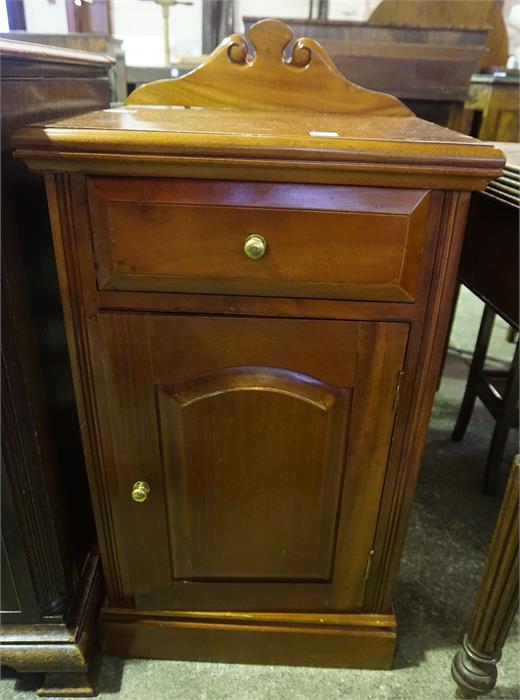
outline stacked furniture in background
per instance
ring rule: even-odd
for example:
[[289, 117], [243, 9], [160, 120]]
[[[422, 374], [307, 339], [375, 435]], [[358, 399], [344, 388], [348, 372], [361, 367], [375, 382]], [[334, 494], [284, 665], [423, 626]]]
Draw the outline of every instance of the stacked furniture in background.
[[520, 97], [520, 77], [518, 71], [498, 71], [492, 74], [476, 74], [472, 76], [466, 108], [468, 129], [471, 134], [485, 141], [516, 142], [520, 141], [520, 124], [519, 119]]
[[500, 66], [504, 66], [508, 58], [508, 37], [503, 15], [504, 0], [433, 0], [412, 0], [383, 0], [374, 9], [368, 20], [368, 24], [434, 29], [443, 28], [448, 29], [486, 31], [486, 50], [482, 57], [479, 68], [486, 71]]
[[[467, 98], [471, 76], [478, 68], [485, 51], [487, 32], [482, 30], [406, 27], [336, 21], [284, 19], [296, 32], [319, 41], [345, 76], [363, 87], [395, 95], [407, 105], [417, 116], [460, 131], [464, 128], [464, 104]], [[249, 28], [258, 18], [244, 17], [244, 25]]]
[[[502, 14], [503, 1], [499, 0], [456, 0], [413, 0], [383, 0], [374, 10], [366, 22], [352, 22], [321, 19], [283, 19], [299, 33], [317, 39], [324, 47], [342, 72], [350, 79], [370, 89], [387, 92], [398, 97], [420, 117], [465, 133], [472, 133], [472, 113], [464, 109], [472, 74], [505, 65], [508, 57], [508, 38]], [[243, 17], [246, 29], [260, 18]], [[486, 139], [503, 140], [497, 135], [486, 135]]]
[[111, 88], [110, 98], [112, 102], [121, 102], [127, 97], [125, 55], [123, 48], [123, 41], [107, 34], [93, 33], [41, 34], [22, 31], [16, 31], [0, 35], [5, 39], [46, 45], [74, 50], [93, 52], [99, 54], [106, 54], [114, 58], [114, 63], [110, 66], [108, 74], [110, 78]]
[[73, 392], [43, 178], [30, 172], [12, 157], [11, 138], [15, 130], [28, 123], [57, 118], [107, 106], [110, 98], [109, 72], [113, 61], [105, 56], [1, 39], [0, 44], [2, 75], [2, 506], [2, 626], [0, 632], [1, 662], [20, 671], [35, 671], [47, 674], [41, 694], [92, 694], [88, 672], [95, 641], [95, 625], [102, 593], [102, 584], [98, 556], [90, 551], [95, 539]]

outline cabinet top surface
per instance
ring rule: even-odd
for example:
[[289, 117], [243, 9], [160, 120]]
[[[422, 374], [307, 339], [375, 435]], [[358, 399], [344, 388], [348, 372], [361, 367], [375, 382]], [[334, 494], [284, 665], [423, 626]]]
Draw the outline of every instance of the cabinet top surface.
[[[314, 175], [295, 174], [305, 163], [321, 180], [339, 182], [354, 182], [361, 172], [368, 185], [375, 174], [378, 184], [386, 184], [382, 171], [398, 185], [401, 175], [407, 174], [400, 184], [423, 186], [433, 177], [439, 187], [477, 189], [498, 175], [505, 159], [497, 148], [415, 117], [397, 98], [363, 88], [345, 79], [316, 40], [299, 39], [288, 53], [293, 35], [289, 27], [277, 20], [265, 20], [254, 25], [248, 34], [252, 49], [244, 37], [235, 34], [225, 40], [201, 66], [182, 78], [152, 82], [133, 91], [123, 106], [27, 128], [17, 135], [18, 154], [34, 168], [62, 171], [104, 172], [108, 164], [110, 173], [134, 175], [137, 162], [153, 175], [172, 174], [182, 157], [185, 176], [201, 177], [196, 167], [213, 165], [229, 171], [223, 177], [240, 177], [239, 166], [262, 167], [267, 179], [310, 180]], [[293, 172], [281, 176], [283, 169]]]
[[376, 142], [393, 142], [404, 150], [406, 145], [435, 144], [461, 154], [482, 154], [490, 157], [497, 152], [492, 145], [408, 114], [398, 115], [366, 115], [331, 113], [316, 111], [276, 111], [267, 109], [245, 110], [229, 107], [188, 107], [173, 105], [139, 105], [129, 104], [35, 126], [33, 130], [45, 130], [48, 139], [76, 139], [81, 142], [86, 131], [95, 140], [101, 140], [103, 132], [110, 131], [115, 149], [124, 138], [130, 143], [135, 139], [147, 139], [151, 145], [155, 141], [173, 144], [218, 136], [223, 144], [232, 145], [234, 139], [247, 139], [261, 147], [264, 141], [267, 147], [274, 140], [288, 147], [310, 147], [325, 151], [349, 147], [349, 141], [367, 141], [366, 148], [377, 150]]

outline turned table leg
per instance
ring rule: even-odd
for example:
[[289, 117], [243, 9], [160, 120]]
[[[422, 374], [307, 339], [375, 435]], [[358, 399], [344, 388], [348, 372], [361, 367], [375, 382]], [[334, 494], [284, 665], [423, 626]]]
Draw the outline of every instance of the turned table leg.
[[518, 607], [519, 574], [518, 566], [519, 530], [518, 522], [519, 472], [520, 461], [518, 456], [512, 467], [487, 559], [480, 587], [472, 615], [470, 631], [465, 635], [462, 648], [455, 656], [452, 663], [452, 677], [464, 693], [476, 695], [488, 693], [495, 687], [497, 676], [497, 664], [501, 656], [502, 648]]

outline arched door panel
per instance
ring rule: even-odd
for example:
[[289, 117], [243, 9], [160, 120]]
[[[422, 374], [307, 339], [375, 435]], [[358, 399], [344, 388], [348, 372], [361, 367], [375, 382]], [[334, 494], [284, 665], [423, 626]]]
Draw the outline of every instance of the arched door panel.
[[343, 473], [350, 389], [339, 389], [303, 374], [283, 369], [247, 366], [226, 369], [197, 377], [176, 387], [164, 386], [156, 388], [168, 515], [173, 535], [171, 542], [174, 579], [187, 579], [324, 580], [331, 578], [340, 486]]

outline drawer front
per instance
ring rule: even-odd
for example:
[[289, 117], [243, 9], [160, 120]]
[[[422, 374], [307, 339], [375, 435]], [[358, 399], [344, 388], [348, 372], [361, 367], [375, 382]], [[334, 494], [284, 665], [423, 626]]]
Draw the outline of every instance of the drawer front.
[[[352, 187], [148, 179], [93, 178], [89, 183], [89, 196], [99, 288], [107, 290], [122, 290], [286, 296], [411, 302], [415, 299], [422, 253], [427, 227], [430, 193], [426, 191]], [[265, 253], [258, 259], [249, 259], [244, 250], [245, 239], [256, 234], [266, 241]]]

